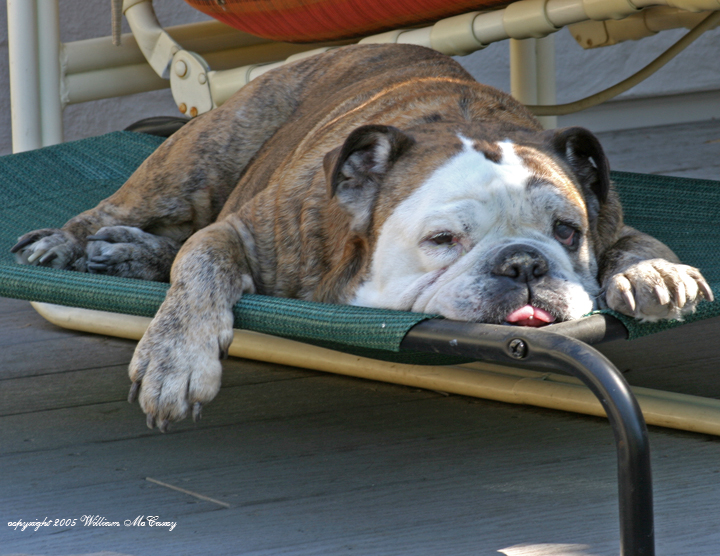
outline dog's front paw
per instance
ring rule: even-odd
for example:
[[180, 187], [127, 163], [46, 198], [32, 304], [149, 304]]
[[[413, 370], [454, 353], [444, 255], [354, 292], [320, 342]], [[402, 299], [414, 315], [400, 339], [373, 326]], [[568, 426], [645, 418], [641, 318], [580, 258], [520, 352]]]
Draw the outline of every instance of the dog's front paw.
[[609, 308], [644, 321], [653, 322], [664, 319], [682, 319], [684, 315], [694, 312], [697, 305], [703, 298], [713, 302], [712, 291], [700, 272], [695, 268], [685, 265], [672, 263], [664, 259], [651, 259], [632, 265], [609, 279], [606, 288], [606, 301]]
[[195, 422], [201, 417], [202, 407], [216, 396], [220, 388], [222, 368], [220, 360], [227, 357], [227, 351], [232, 339], [232, 314], [221, 317], [215, 316], [208, 318], [181, 310], [175, 314], [171, 311], [156, 316], [137, 347], [129, 368], [130, 378], [133, 382], [128, 399], [132, 404], [136, 399], [147, 416], [148, 428], [158, 427], [162, 432], [166, 431], [170, 422], [182, 420], [191, 412]]
[[179, 244], [167, 238], [154, 235], [146, 232], [138, 228], [126, 226], [102, 227], [97, 233], [88, 237], [87, 254], [87, 272], [107, 275], [158, 281], [168, 281], [172, 262], [179, 248]]
[[71, 234], [63, 230], [50, 228], [36, 230], [25, 234], [19, 238], [17, 243], [11, 249], [18, 263], [39, 266], [43, 266], [61, 269], [85, 270], [85, 250], [78, 240]]

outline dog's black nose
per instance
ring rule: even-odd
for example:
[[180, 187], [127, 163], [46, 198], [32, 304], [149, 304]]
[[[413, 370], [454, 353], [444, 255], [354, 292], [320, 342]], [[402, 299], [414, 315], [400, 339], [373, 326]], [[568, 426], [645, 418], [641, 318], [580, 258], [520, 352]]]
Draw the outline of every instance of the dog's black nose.
[[510, 278], [515, 281], [523, 283], [529, 283], [538, 279], [547, 274], [549, 270], [547, 261], [539, 251], [527, 245], [520, 244], [516, 244], [505, 247], [499, 252], [495, 258], [495, 262], [491, 272], [497, 276], [502, 276]]

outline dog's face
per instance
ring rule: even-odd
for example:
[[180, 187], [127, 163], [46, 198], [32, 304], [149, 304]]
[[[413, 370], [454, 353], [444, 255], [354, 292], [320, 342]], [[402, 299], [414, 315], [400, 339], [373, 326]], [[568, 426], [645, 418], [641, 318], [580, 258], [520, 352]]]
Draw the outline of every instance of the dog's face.
[[[507, 139], [492, 142], [472, 136], [472, 128], [427, 141], [420, 133], [373, 179], [381, 182], [374, 201], [380, 208], [373, 212], [380, 222], [374, 222], [372, 259], [366, 279], [355, 292], [353, 304], [438, 314], [457, 320], [537, 326], [581, 317], [595, 307], [599, 289], [597, 280], [598, 214], [607, 192], [605, 160], [594, 138], [583, 130], [541, 134], [538, 143], [520, 143]], [[379, 163], [393, 147], [381, 145], [373, 162], [378, 169]], [[436, 161], [429, 173], [427, 168], [432, 157]], [[437, 147], [439, 138], [450, 147]], [[345, 178], [354, 171], [346, 166]]]

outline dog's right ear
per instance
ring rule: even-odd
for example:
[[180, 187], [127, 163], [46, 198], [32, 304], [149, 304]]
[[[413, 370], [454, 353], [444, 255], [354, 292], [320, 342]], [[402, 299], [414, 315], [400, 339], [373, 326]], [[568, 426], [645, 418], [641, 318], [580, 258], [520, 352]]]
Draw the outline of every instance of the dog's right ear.
[[326, 154], [323, 162], [329, 196], [335, 197], [340, 205], [353, 216], [352, 229], [360, 233], [367, 229], [375, 200], [381, 184], [385, 176], [397, 160], [415, 141], [395, 127], [380, 125], [367, 125], [355, 129], [347, 138], [343, 145]]
[[590, 192], [595, 195], [601, 205], [606, 202], [610, 189], [610, 168], [608, 160], [600, 143], [593, 133], [583, 127], [572, 127], [545, 132], [550, 138], [552, 147], [571, 167], [583, 188], [586, 195]]

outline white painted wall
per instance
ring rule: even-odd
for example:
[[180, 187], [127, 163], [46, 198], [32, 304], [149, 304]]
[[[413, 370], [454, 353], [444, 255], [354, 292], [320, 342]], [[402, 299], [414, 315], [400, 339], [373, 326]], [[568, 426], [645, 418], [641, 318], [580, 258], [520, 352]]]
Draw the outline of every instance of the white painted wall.
[[[558, 126], [582, 125], [596, 132], [611, 131], [633, 128], [720, 119], [720, 27], [704, 34], [689, 47], [647, 80], [608, 103], [586, 111], [558, 118]], [[566, 28], [554, 34], [556, 45], [557, 103], [565, 103], [580, 99], [604, 89], [628, 77], [652, 61], [686, 33], [685, 29], [669, 30], [639, 41], [631, 41], [608, 47], [583, 51]], [[508, 43], [498, 43], [461, 60], [479, 81], [510, 91]]]
[[[64, 132], [66, 141], [83, 138], [121, 129], [142, 118], [160, 115], [180, 115], [169, 90], [164, 90], [73, 105], [69, 105], [64, 112]], [[110, 0], [59, 0], [60, 12], [61, 41], [66, 42], [111, 35]], [[11, 153], [10, 98], [9, 91], [7, 29], [7, 10], [5, 0], [0, 0], [0, 155]], [[168, 26], [210, 19], [191, 8], [181, 0], [154, 0], [154, 7], [161, 23]], [[130, 32], [127, 23], [123, 21], [123, 32]]]
[[[681, 29], [666, 31], [639, 41], [632, 41], [609, 47], [587, 50], [583, 50], [571, 36], [567, 28], [555, 33], [558, 103], [570, 102], [594, 93], [624, 79], [646, 65], [680, 38], [687, 30]], [[713, 90], [720, 90], [720, 27], [703, 35], [695, 43], [653, 76], [633, 89], [623, 94], [622, 99]], [[479, 81], [509, 90], [509, 49], [506, 43], [498, 43], [465, 58], [464, 64]]]
[[[623, 95], [624, 101], [580, 115], [560, 118], [561, 125], [581, 124], [597, 131], [627, 127], [708, 119], [720, 116], [720, 28], [708, 33], [649, 80]], [[568, 102], [593, 93], [627, 77], [645, 65], [681, 36], [685, 30], [667, 31], [639, 42], [630, 42], [606, 48], [585, 51], [576, 43], [566, 29], [556, 33], [556, 49], [558, 89], [558, 102]], [[64, 113], [65, 140], [72, 140], [121, 129], [133, 122], [149, 116], [178, 114], [169, 90], [141, 94], [68, 106]], [[106, 0], [60, 0], [61, 40], [67, 42], [110, 34], [110, 3]], [[509, 59], [507, 43], [498, 43], [461, 60], [478, 80], [509, 91]], [[0, 5], [0, 155], [11, 152], [10, 107], [8, 79], [6, 5]], [[155, 0], [154, 5], [161, 23], [168, 26], [208, 19], [179, 0]], [[649, 97], [661, 97], [650, 102], [643, 100]]]

